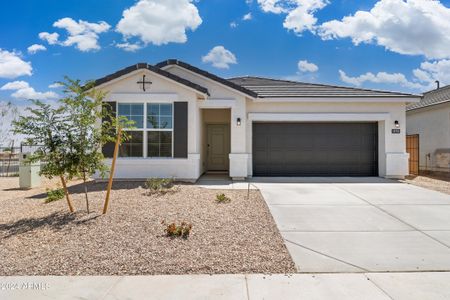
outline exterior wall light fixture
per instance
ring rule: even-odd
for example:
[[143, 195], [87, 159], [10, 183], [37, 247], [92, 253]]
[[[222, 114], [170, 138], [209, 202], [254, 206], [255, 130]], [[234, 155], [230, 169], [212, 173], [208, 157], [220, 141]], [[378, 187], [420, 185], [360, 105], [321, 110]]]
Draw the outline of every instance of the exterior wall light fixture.
[[400, 126], [399, 121], [397, 120], [395, 120], [394, 124], [396, 128], [399, 128]]
[[236, 122], [237, 126], [241, 126], [241, 118], [237, 118], [237, 124]]

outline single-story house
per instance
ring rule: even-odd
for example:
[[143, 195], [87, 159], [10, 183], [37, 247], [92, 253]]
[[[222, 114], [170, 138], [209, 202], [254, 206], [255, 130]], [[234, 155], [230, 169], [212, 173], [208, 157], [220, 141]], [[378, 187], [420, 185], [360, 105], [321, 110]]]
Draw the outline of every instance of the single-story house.
[[418, 144], [418, 169], [422, 171], [435, 171], [450, 172], [450, 85], [424, 93], [420, 102], [412, 103], [407, 106], [406, 118], [406, 127], [407, 135], [414, 137]]
[[[96, 81], [96, 88], [107, 92], [106, 100], [116, 114], [124, 116], [136, 122], [135, 127], [130, 133], [131, 139], [122, 144], [116, 166], [115, 178], [135, 178], [168, 177], [183, 180], [196, 181], [203, 173], [216, 171], [227, 172], [233, 179], [242, 179], [254, 176], [379, 176], [391, 178], [401, 178], [408, 174], [408, 155], [405, 150], [405, 108], [407, 103], [420, 101], [420, 97], [410, 94], [307, 83], [250, 76], [225, 79], [178, 60], [170, 59], [154, 65], [138, 63]], [[113, 145], [107, 145], [103, 150], [106, 157], [112, 157]]]

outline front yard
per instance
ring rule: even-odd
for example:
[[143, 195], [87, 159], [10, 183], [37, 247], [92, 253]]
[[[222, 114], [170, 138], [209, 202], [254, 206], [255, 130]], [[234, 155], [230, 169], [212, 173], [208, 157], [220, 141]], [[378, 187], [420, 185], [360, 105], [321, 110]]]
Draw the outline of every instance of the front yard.
[[[106, 275], [224, 273], [286, 273], [295, 272], [295, 268], [269, 211], [259, 191], [253, 190], [247, 200], [247, 191], [231, 190], [224, 191], [204, 189], [193, 185], [175, 185], [176, 192], [148, 195], [140, 182], [118, 182], [114, 184], [108, 214], [101, 215], [106, 183], [91, 183], [89, 187], [92, 213], [88, 216], [85, 211], [83, 187], [76, 184], [70, 187], [74, 204], [77, 210], [73, 215], [69, 213], [64, 199], [46, 204], [43, 189], [28, 191], [15, 191], [17, 178], [2, 178], [0, 204], [0, 255], [2, 259], [0, 266], [0, 275]], [[193, 225], [189, 238], [170, 238], [165, 235], [162, 219], [169, 223], [185, 221]], [[225, 193], [232, 200], [228, 203], [216, 203], [217, 193]]]

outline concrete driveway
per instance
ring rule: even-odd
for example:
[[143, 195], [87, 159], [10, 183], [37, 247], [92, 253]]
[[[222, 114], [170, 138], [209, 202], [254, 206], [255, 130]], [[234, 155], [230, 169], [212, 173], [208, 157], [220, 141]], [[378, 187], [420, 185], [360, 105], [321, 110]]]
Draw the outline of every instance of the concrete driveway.
[[379, 178], [254, 178], [252, 183], [261, 190], [289, 251], [300, 272], [372, 272], [395, 271], [450, 271], [450, 196], [445, 194], [406, 184]]

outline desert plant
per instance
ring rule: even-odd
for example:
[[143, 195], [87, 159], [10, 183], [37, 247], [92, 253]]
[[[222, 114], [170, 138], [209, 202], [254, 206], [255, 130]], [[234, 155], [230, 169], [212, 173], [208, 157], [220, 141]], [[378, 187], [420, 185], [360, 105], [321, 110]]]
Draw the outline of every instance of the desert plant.
[[221, 193], [216, 195], [216, 202], [219, 203], [227, 203], [231, 201], [232, 200], [223, 193]]
[[173, 188], [174, 184], [173, 183], [173, 179], [169, 178], [149, 178], [144, 185], [144, 188], [148, 189], [150, 193], [156, 193], [165, 192]]
[[64, 190], [61, 188], [58, 188], [54, 189], [47, 189], [47, 197], [45, 201], [45, 203], [48, 203], [59, 200], [63, 198], [64, 198], [65, 194]]
[[45, 161], [45, 164], [41, 165], [41, 169], [40, 174], [50, 179], [55, 176], [59, 177], [63, 186], [70, 212], [74, 211], [66, 185], [66, 174], [67, 170], [73, 168], [74, 163], [71, 157], [72, 148], [67, 143], [67, 133], [70, 129], [66, 121], [66, 117], [64, 114], [64, 107], [55, 108], [38, 100], [30, 100], [33, 106], [27, 108], [28, 114], [20, 117], [13, 122], [13, 130], [14, 134], [21, 134], [27, 136], [26, 144], [35, 145], [39, 145], [37, 150], [26, 158], [30, 162], [41, 161]]
[[186, 239], [189, 237], [191, 229], [192, 229], [192, 224], [183, 221], [178, 226], [175, 222], [167, 224], [164, 219], [161, 223], [161, 225], [162, 223], [165, 227], [164, 231], [167, 237], [180, 237]]

